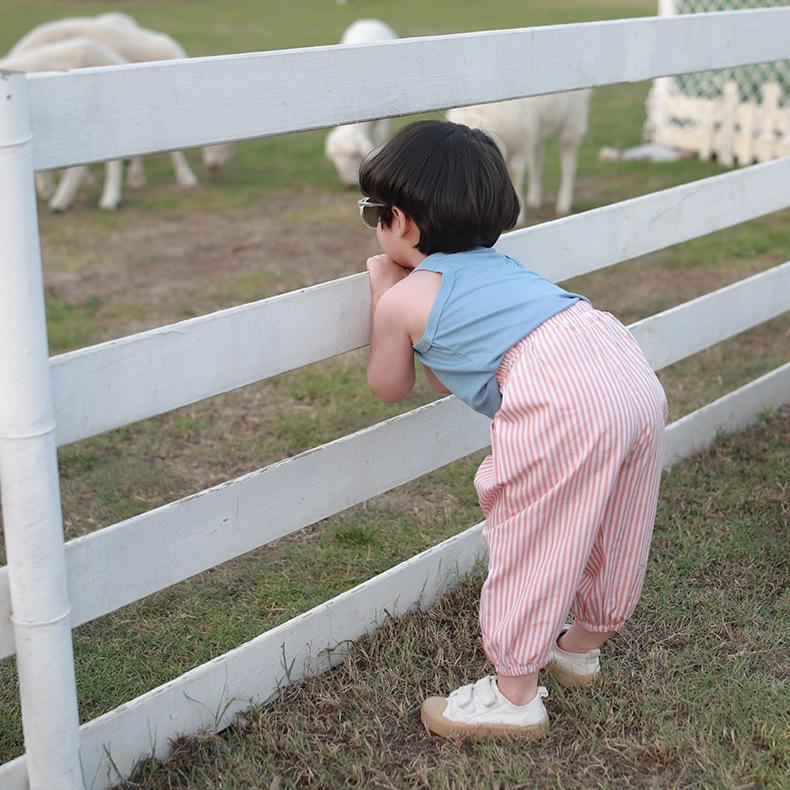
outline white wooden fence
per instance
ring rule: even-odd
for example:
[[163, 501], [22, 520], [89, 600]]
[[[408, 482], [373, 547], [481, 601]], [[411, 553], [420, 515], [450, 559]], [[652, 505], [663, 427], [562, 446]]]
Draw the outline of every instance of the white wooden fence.
[[[0, 569], [0, 657], [17, 654], [26, 754], [0, 767], [1, 788], [104, 787], [123, 776], [146, 754], [166, 755], [171, 737], [203, 728], [221, 729], [252, 700], [267, 700], [287, 676], [290, 682], [332, 665], [339, 645], [372, 630], [384, 611], [395, 614], [430, 601], [470, 567], [483, 550], [479, 524], [261, 636], [78, 728], [70, 629], [478, 450], [488, 444], [488, 420], [449, 397], [284, 461], [63, 544], [55, 448], [365, 345], [369, 337], [367, 276], [360, 274], [79, 350], [48, 359], [32, 171], [434, 109], [790, 57], [790, 8], [667, 18], [648, 18], [188, 60], [29, 76], [0, 73], [0, 468], [9, 566]], [[543, 275], [561, 281], [790, 206], [790, 159], [784, 158], [505, 235], [497, 247], [534, 263]], [[633, 324], [631, 328], [656, 370], [776, 316], [790, 307], [790, 262]], [[718, 430], [744, 427], [763, 408], [784, 402], [790, 395], [789, 363], [668, 426], [668, 464], [710, 443]]]

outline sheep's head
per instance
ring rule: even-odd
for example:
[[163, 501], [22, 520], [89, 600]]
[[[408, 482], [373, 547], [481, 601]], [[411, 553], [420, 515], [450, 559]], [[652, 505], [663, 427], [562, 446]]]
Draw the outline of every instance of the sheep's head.
[[202, 153], [202, 158], [204, 166], [210, 171], [216, 173], [220, 172], [232, 157], [235, 149], [235, 143], [223, 143], [204, 147]]
[[334, 166], [341, 182], [344, 186], [351, 187], [358, 185], [358, 175], [360, 166], [363, 160], [374, 147], [372, 142], [364, 130], [354, 125], [339, 127], [331, 131], [325, 141], [325, 154], [327, 158]]

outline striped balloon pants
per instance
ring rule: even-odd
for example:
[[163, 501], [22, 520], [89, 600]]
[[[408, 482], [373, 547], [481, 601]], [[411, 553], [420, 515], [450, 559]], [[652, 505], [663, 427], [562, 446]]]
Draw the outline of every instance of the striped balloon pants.
[[549, 319], [507, 352], [496, 376], [504, 400], [491, 425], [492, 453], [482, 462], [474, 481], [486, 522], [483, 533], [489, 552], [489, 572], [481, 593], [480, 617], [485, 651], [499, 675], [527, 675], [543, 667], [570, 608], [581, 627], [596, 632], [616, 631], [631, 616], [641, 593], [655, 515], [662, 467], [667, 406], [663, 389], [632, 335], [611, 314], [595, 310], [585, 302], [578, 302]]

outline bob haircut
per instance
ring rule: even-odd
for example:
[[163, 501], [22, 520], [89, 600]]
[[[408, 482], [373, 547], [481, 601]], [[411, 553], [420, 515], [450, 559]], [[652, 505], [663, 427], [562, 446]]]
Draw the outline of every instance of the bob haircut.
[[387, 205], [379, 210], [379, 219], [387, 228], [392, 224], [392, 206], [397, 206], [414, 221], [420, 232], [420, 240], [416, 247], [422, 254], [463, 252], [478, 247], [492, 247], [503, 231], [514, 226], [520, 210], [518, 198], [510, 180], [504, 159], [493, 139], [483, 131], [447, 121], [427, 120], [414, 123], [398, 131], [392, 139], [366, 159], [360, 167], [359, 180], [362, 193], [373, 200]]

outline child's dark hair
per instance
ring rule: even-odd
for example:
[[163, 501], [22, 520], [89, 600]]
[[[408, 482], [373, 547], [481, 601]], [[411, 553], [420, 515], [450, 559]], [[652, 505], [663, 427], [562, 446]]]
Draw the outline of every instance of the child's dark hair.
[[513, 227], [519, 214], [519, 201], [510, 180], [505, 162], [495, 142], [483, 131], [447, 121], [429, 120], [414, 123], [402, 129], [385, 145], [361, 164], [359, 178], [362, 194], [388, 206], [379, 210], [380, 221], [388, 228], [392, 221], [391, 206], [397, 206], [415, 222], [421, 234], [417, 249], [424, 254], [460, 252], [476, 248], [493, 246], [503, 230]]

